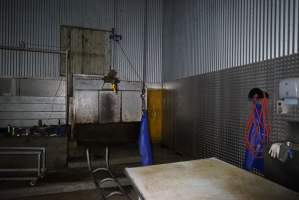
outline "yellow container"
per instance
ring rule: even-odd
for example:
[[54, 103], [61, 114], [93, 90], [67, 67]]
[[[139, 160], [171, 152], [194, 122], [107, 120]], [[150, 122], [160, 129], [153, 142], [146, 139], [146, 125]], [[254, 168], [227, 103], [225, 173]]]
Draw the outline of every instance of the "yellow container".
[[149, 127], [151, 138], [153, 143], [157, 143], [161, 142], [162, 132], [162, 90], [154, 89], [148, 89], [147, 92], [148, 115], [149, 121]]

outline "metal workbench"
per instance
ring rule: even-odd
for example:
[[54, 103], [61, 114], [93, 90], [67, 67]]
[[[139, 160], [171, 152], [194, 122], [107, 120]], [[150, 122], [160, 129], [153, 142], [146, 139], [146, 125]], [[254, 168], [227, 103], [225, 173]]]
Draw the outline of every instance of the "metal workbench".
[[132, 182], [141, 199], [152, 200], [163, 200], [167, 199], [192, 200], [204, 199], [213, 200], [217, 199], [226, 200], [246, 200], [250, 199], [255, 200], [263, 200], [267, 199], [276, 200], [292, 200], [299, 199], [299, 194], [293, 191], [259, 176], [239, 168], [215, 158], [208, 159], [196, 160], [189, 161], [166, 164], [132, 168], [126, 168], [126, 173]]
[[[7, 173], [18, 173], [17, 175], [9, 176], [2, 176], [1, 175], [0, 180], [20, 180], [22, 181], [29, 180], [31, 186], [34, 186], [38, 180], [39, 179], [44, 177], [46, 170], [46, 149], [43, 147], [0, 147], [0, 158], [1, 160], [1, 156], [17, 156], [30, 155], [34, 156], [33, 162], [35, 162], [36, 166], [37, 167], [31, 168], [26, 168], [21, 166], [22, 165], [20, 162], [20, 168], [18, 165], [14, 168], [0, 168], [0, 172]], [[24, 175], [20, 175], [19, 173], [20, 173], [24, 173]], [[27, 174], [30, 173], [30, 175]]]

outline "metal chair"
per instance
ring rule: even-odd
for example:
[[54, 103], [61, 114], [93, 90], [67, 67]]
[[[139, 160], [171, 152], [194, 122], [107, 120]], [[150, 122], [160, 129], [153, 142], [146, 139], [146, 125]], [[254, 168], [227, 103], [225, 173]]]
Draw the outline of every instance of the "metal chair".
[[[90, 152], [89, 148], [86, 148], [86, 155], [88, 168], [90, 172], [94, 182], [97, 189], [99, 189], [101, 196], [104, 200], [109, 199], [115, 196], [121, 196], [125, 198], [126, 199], [130, 200], [130, 198], [125, 191], [118, 180], [113, 174], [110, 169], [109, 149], [108, 145], [105, 148], [105, 167], [101, 167], [99, 168], [93, 169], [92, 165]], [[105, 194], [104, 187], [103, 187], [105, 183], [107, 183], [110, 182], [116, 185], [117, 190], [111, 192], [107, 194]], [[106, 176], [104, 177], [106, 178], [99, 179], [99, 174]]]

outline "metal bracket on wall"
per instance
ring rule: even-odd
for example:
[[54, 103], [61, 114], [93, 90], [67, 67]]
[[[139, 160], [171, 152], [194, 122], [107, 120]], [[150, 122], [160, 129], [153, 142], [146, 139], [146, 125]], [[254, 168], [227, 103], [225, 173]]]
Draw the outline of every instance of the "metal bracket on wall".
[[109, 38], [114, 41], [116, 42], [120, 42], [118, 41], [122, 40], [122, 35], [120, 35], [115, 33], [115, 28], [112, 28], [112, 32]]

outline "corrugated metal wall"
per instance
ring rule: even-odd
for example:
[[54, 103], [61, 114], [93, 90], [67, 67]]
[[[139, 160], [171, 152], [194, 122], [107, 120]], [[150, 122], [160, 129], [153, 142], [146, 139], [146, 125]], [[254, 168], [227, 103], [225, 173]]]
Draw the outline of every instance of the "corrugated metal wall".
[[[123, 35], [123, 40], [120, 41], [120, 45], [116, 50], [117, 59], [116, 60], [117, 70], [123, 75], [123, 79], [128, 80], [138, 80], [142, 79], [143, 69], [143, 51], [144, 45], [143, 41], [144, 35], [144, 11], [145, 1], [135, 0], [129, 0], [125, 1], [118, 1], [117, 11], [118, 15], [116, 24], [117, 30], [115, 30]], [[162, 11], [163, 1], [159, 0], [148, 0], [148, 50], [146, 78], [148, 83], [157, 83], [161, 82], [162, 70]], [[130, 63], [127, 61], [126, 56], [128, 57], [134, 68], [130, 67]], [[126, 55], [121, 51], [122, 47]]]
[[162, 78], [162, 31], [163, 25], [162, 27], [163, 17], [163, 0], [148, 0], [149, 3], [148, 8], [148, 55], [147, 82], [152, 82], [157, 83], [161, 82]]
[[[8, 45], [45, 48], [56, 49], [60, 49], [60, 25], [66, 25], [109, 30], [113, 27], [114, 21], [114, 0], [6, 0], [0, 0], [0, 45]], [[142, 76], [143, 44], [143, 21], [144, 1], [132, 0], [116, 0], [118, 4], [116, 12], [117, 25], [116, 27], [117, 33], [122, 35], [123, 39], [120, 43], [128, 55], [137, 72]], [[50, 77], [59, 77], [59, 56], [56, 55], [6, 51], [0, 50], [0, 76], [27, 77], [37, 77], [41, 78]], [[149, 0], [149, 51], [147, 77], [148, 82], [161, 82], [161, 64], [162, 22], [162, 1], [156, 0]], [[120, 79], [134, 81], [139, 80], [135, 72], [130, 68], [127, 60], [118, 49], [115, 67], [119, 72]]]
[[227, 68], [248, 64], [292, 54], [298, 53], [299, 0], [187, 0], [183, 1], [179, 0], [164, 0], [163, 36], [163, 80], [166, 81], [199, 74], [216, 71]]

